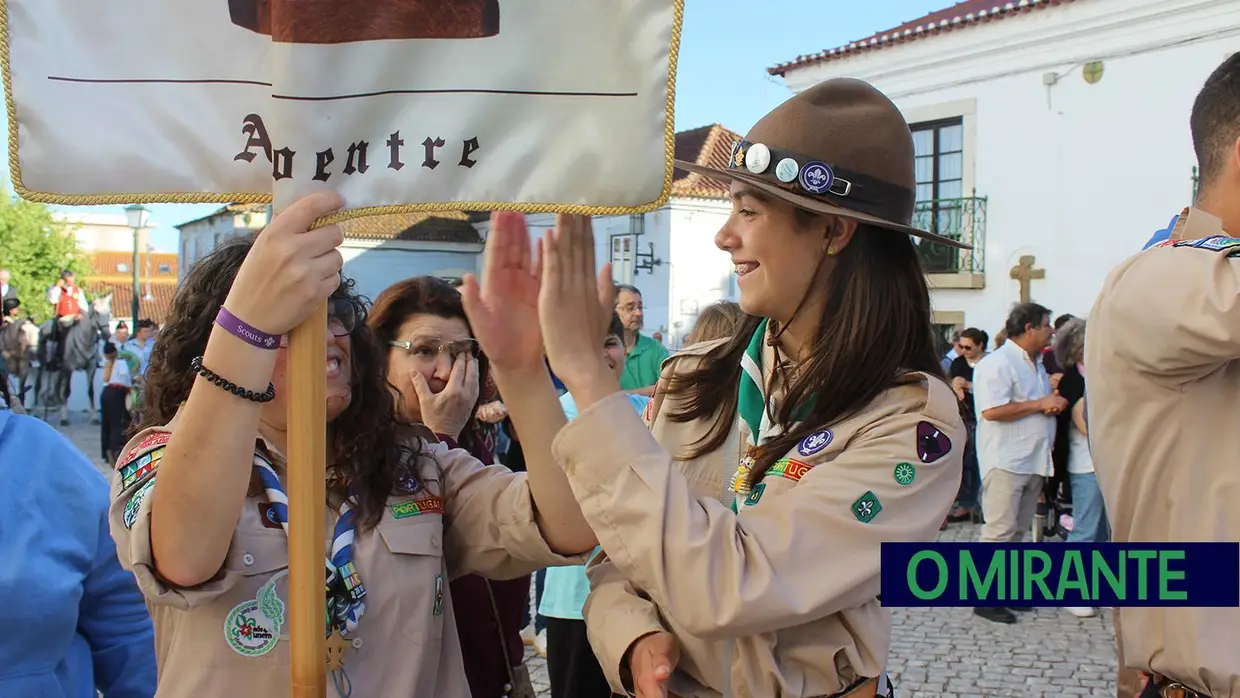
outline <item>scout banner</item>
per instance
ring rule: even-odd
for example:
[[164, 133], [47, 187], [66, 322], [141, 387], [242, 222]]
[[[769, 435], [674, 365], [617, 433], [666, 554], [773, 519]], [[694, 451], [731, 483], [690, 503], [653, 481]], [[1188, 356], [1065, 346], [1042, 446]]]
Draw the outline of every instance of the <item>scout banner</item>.
[[499, 209], [614, 214], [648, 210], [664, 203], [672, 178], [674, 76], [683, 0], [43, 0], [0, 0], [6, 50], [3, 67], [9, 123], [10, 167], [16, 192], [28, 200], [70, 205], [145, 202], [275, 202], [277, 208], [315, 189], [330, 188], [342, 193], [353, 215], [378, 212]]

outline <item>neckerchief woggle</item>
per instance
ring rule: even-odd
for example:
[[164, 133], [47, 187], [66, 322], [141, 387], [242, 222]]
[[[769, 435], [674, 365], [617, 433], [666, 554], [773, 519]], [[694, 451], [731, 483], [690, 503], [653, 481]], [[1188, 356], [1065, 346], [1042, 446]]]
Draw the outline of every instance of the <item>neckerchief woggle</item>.
[[[765, 392], [765, 382], [763, 374], [763, 348], [770, 320], [764, 318], [754, 332], [741, 359], [741, 371], [738, 389], [738, 412], [749, 433], [751, 442], [750, 454], [754, 447], [761, 445], [782, 433], [782, 429], [771, 421], [774, 408]], [[733, 498], [732, 509], [738, 513], [737, 499], [746, 496], [749, 490], [748, 476], [755, 462], [752, 455], [747, 454], [740, 461], [731, 486], [737, 496]], [[809, 415], [812, 398], [810, 402], [797, 408], [793, 416], [798, 423]]]
[[[325, 559], [326, 581], [326, 634], [330, 635], [333, 629], [339, 629], [342, 636], [354, 631], [365, 610], [364, 599], [366, 592], [353, 561], [353, 544], [355, 529], [354, 513], [347, 499], [339, 507], [339, 516], [334, 528], [330, 557]], [[287, 496], [272, 465], [256, 454], [253, 461], [271, 507], [271, 512], [288, 536], [288, 503]]]

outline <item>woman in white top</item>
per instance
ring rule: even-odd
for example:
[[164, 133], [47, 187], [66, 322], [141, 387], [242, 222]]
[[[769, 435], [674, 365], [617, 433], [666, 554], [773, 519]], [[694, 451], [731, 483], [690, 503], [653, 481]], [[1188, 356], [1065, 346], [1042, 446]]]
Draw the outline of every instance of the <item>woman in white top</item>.
[[[1089, 447], [1087, 426], [1085, 416], [1087, 397], [1082, 397], [1072, 408], [1069, 435], [1068, 470], [1072, 495], [1073, 515], [1073, 527], [1066, 540], [1070, 542], [1107, 542], [1110, 538], [1110, 532], [1103, 499], [1096, 479]], [[1065, 368], [1076, 366], [1083, 379], [1086, 372], [1083, 360], [1086, 322], [1075, 318], [1058, 331], [1054, 348], [1055, 354], [1061, 366]], [[1067, 608], [1069, 612], [1080, 617], [1092, 617], [1096, 611], [1092, 608]]]

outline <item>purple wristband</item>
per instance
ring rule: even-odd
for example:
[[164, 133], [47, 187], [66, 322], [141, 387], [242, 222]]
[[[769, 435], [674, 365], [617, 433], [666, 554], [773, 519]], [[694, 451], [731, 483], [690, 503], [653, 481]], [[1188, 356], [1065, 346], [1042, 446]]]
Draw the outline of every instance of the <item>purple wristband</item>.
[[271, 350], [278, 349], [280, 345], [280, 337], [266, 333], [244, 322], [232, 314], [226, 309], [221, 307], [216, 316], [215, 323], [223, 329], [254, 347]]

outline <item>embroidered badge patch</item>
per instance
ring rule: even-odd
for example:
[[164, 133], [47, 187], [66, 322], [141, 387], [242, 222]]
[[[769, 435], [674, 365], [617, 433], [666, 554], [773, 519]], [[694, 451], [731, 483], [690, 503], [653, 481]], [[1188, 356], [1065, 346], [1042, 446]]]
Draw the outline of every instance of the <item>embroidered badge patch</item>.
[[121, 469], [132, 461], [141, 453], [156, 446], [160, 446], [165, 445], [172, 438], [170, 433], [162, 432], [149, 435], [128, 451], [118, 462], [116, 469]]
[[161, 446], [143, 455], [121, 469], [122, 478], [121, 489], [126, 489], [146, 475], [156, 470], [166, 448]]
[[389, 505], [389, 510], [394, 518], [399, 519], [426, 514], [443, 514], [444, 510], [442, 499], [435, 497], [428, 497], [421, 499], [407, 501]]
[[433, 607], [433, 615], [438, 616], [442, 615], [443, 609], [444, 594], [443, 591], [443, 579], [442, 575], [437, 575], [435, 582], [435, 599]]
[[951, 444], [949, 437], [931, 423], [923, 421], [917, 425], [916, 434], [918, 458], [924, 463], [933, 463], [950, 452]]
[[123, 522], [127, 530], [131, 528], [136, 522], [141, 503], [153, 488], [155, 484], [155, 480], [153, 477], [144, 484], [130, 497], [125, 506], [123, 514]]
[[757, 504], [761, 498], [765, 490], [766, 484], [764, 483], [759, 483], [753, 487], [749, 494], [746, 498], [744, 502], [746, 506], [753, 506]]
[[289, 573], [286, 568], [277, 573], [260, 588], [255, 599], [245, 601], [233, 607], [224, 620], [224, 636], [229, 647], [242, 656], [253, 658], [268, 654], [277, 645], [285, 618], [285, 605], [276, 592], [276, 582]]
[[258, 504], [259, 515], [263, 526], [267, 528], [282, 529], [282, 525], [273, 507], [270, 503], [263, 502]]
[[800, 480], [813, 466], [795, 459], [786, 458], [777, 461], [767, 473], [768, 476], [778, 476], [795, 482]]
[[644, 412], [643, 419], [648, 427], [652, 424], [654, 404], [654, 400], [652, 399], [647, 402]]
[[1196, 240], [1186, 240], [1176, 241], [1173, 243], [1175, 247], [1191, 247], [1216, 251], [1227, 251], [1229, 256], [1236, 256], [1240, 255], [1240, 239], [1230, 237], [1222, 235], [1218, 235]]
[[828, 429], [824, 429], [808, 436], [803, 439], [798, 446], [798, 452], [804, 456], [811, 456], [820, 452], [830, 445], [833, 439], [833, 433]]
[[882, 506], [876, 495], [872, 491], [868, 491], [852, 503], [851, 509], [855, 517], [863, 523], [868, 523], [874, 519], [882, 510]]
[[910, 484], [914, 481], [916, 474], [916, 468], [910, 463], [904, 462], [896, 465], [894, 469], [893, 474], [895, 481], [902, 486], [906, 486]]

